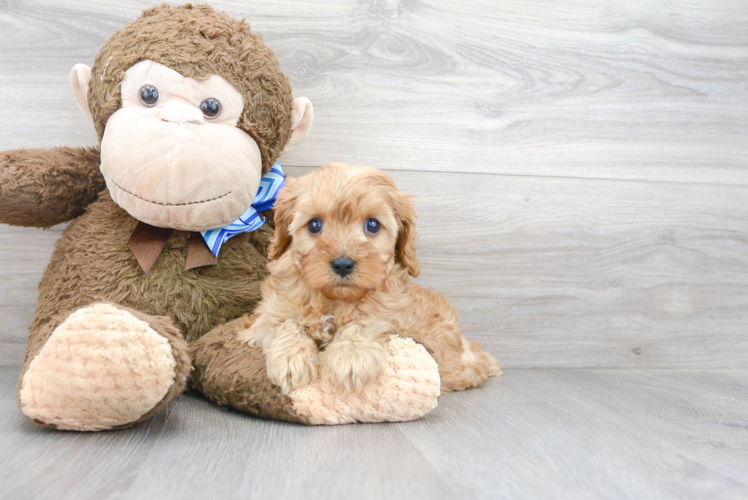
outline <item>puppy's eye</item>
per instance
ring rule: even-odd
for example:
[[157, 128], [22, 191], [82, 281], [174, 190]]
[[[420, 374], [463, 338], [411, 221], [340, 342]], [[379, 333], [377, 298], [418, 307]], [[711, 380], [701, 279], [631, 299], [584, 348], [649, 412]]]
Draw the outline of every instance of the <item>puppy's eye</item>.
[[205, 117], [210, 119], [218, 116], [221, 112], [222, 108], [221, 103], [217, 99], [213, 98], [207, 98], [200, 103], [200, 108]]
[[316, 234], [322, 231], [323, 224], [320, 218], [315, 218], [308, 222], [308, 231], [312, 234]]
[[140, 89], [140, 93], [139, 97], [142, 104], [147, 107], [153, 107], [158, 103], [160, 96], [158, 89], [152, 85], [145, 85]]
[[378, 233], [381, 227], [379, 221], [373, 218], [368, 218], [365, 224], [365, 231], [371, 234], [375, 234]]

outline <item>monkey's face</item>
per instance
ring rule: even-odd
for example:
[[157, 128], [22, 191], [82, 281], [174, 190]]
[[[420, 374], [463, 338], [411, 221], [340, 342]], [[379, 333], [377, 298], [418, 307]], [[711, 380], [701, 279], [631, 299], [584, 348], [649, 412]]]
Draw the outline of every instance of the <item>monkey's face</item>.
[[152, 225], [191, 231], [207, 230], [233, 222], [249, 208], [257, 192], [261, 176], [262, 164], [260, 151], [255, 141], [236, 125], [244, 109], [243, 96], [228, 82], [217, 74], [203, 81], [185, 77], [161, 64], [146, 60], [135, 64], [127, 70], [121, 84], [122, 107], [108, 118], [101, 144], [101, 169], [113, 200], [135, 218]]

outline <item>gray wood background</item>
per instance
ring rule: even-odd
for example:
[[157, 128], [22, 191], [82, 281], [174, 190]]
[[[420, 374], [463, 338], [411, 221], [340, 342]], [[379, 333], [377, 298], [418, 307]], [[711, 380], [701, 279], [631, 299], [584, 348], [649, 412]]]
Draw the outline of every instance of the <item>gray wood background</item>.
[[[297, 175], [336, 159], [389, 169], [402, 189], [417, 195], [423, 274], [420, 282], [443, 291], [459, 308], [466, 334], [484, 343], [506, 367], [663, 367], [740, 368], [748, 357], [748, 4], [743, 0], [687, 2], [611, 1], [338, 1], [282, 1], [213, 1], [216, 7], [249, 21], [275, 51], [296, 91], [315, 103], [316, 122], [309, 140], [282, 160]], [[66, 78], [75, 62], [90, 63], [104, 41], [151, 2], [85, 1], [5, 1], [0, 6], [0, 149], [96, 144], [93, 127], [75, 106]], [[0, 231], [0, 360], [19, 360], [35, 300], [34, 290], [61, 228], [46, 232], [1, 226]]]
[[[276, 53], [298, 96], [307, 95], [315, 104], [315, 125], [307, 142], [281, 160], [297, 176], [336, 159], [388, 169], [402, 190], [416, 194], [423, 272], [419, 282], [443, 291], [461, 311], [464, 330], [498, 358], [508, 374], [482, 389], [443, 397], [437, 410], [421, 421], [403, 424], [310, 429], [225, 412], [192, 395], [181, 396], [156, 417], [126, 432], [89, 435], [56, 433], [36, 428], [15, 409], [14, 386], [36, 300], [36, 287], [62, 227], [46, 231], [0, 226], [0, 367], [0, 489], [0, 498], [306, 497], [326, 498], [748, 498], [748, 53], [748, 3], [744, 0], [571, 0], [565, 1], [485, 0], [219, 0], [214, 6], [249, 21]], [[103, 42], [153, 1], [74, 0], [0, 0], [0, 148], [95, 145], [94, 128], [75, 106], [67, 81], [70, 68], [79, 61], [90, 65]]]

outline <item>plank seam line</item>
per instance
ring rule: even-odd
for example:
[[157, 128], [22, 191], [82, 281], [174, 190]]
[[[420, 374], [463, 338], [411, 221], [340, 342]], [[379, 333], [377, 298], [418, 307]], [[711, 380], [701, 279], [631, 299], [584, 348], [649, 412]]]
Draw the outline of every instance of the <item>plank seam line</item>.
[[[413, 440], [408, 433], [405, 432], [402, 428], [403, 425], [413, 424], [423, 422], [428, 416], [428, 414], [414, 421], [398, 422], [392, 422], [396, 427], [397, 431], [410, 445], [422, 458], [427, 465], [439, 476], [439, 469], [432, 459], [423, 451], [419, 445], [420, 443]], [[453, 488], [450, 482], [440, 477], [443, 487], [457, 497], [459, 495]], [[436, 410], [435, 408], [432, 412]]]
[[[748, 188], [748, 182], [731, 184], [723, 182], [709, 182], [677, 180], [639, 179], [596, 177], [550, 175], [516, 174], [512, 173], [477, 172], [469, 171], [437, 170], [412, 170], [381, 167], [376, 167], [387, 172], [400, 172], [419, 173], [442, 174], [467, 175], [495, 176], [498, 177], [521, 177], [547, 179], [564, 179], [590, 181], [602, 181], [635, 182], [661, 184], [684, 184], [688, 185], [742, 188]], [[315, 166], [307, 165], [298, 165], [284, 162], [284, 166], [295, 168], [320, 168], [324, 165]]]

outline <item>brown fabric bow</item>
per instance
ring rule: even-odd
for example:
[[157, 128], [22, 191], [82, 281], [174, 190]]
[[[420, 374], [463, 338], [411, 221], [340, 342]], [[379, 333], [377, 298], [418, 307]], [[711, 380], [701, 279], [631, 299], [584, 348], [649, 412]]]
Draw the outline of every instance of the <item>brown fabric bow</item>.
[[[145, 274], [149, 272], [158, 258], [164, 247], [173, 229], [155, 227], [143, 222], [139, 222], [129, 239], [127, 245], [133, 253]], [[185, 266], [185, 270], [217, 264], [217, 259], [211, 252], [204, 240], [198, 232], [191, 232]]]

